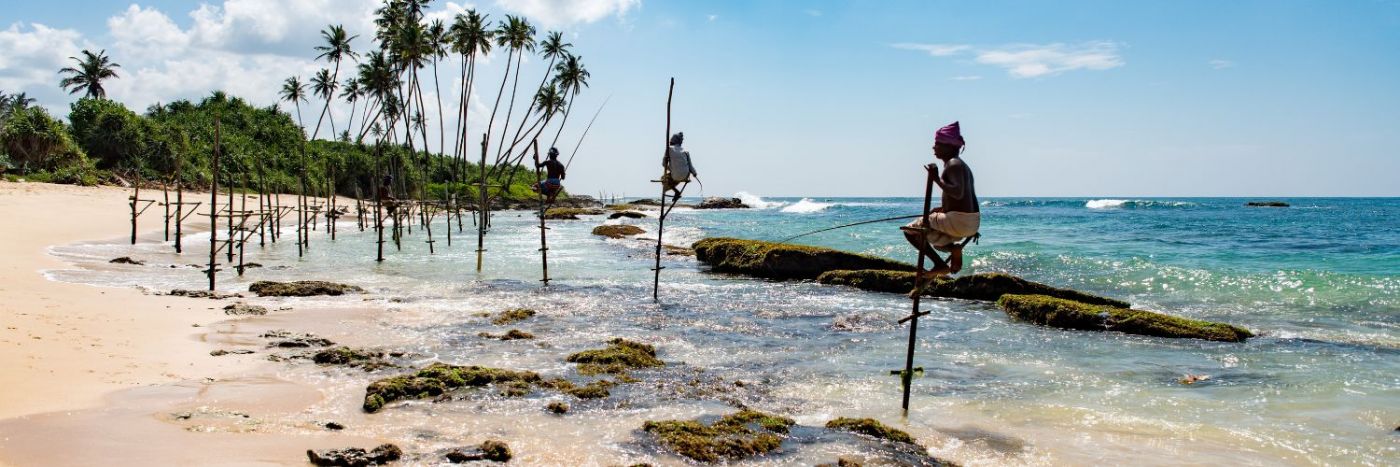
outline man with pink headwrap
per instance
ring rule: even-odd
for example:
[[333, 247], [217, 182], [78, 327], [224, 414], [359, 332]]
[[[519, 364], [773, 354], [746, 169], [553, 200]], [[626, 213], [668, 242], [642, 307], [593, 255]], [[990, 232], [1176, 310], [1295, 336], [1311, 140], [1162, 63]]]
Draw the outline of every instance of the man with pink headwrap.
[[[933, 181], [942, 189], [941, 205], [920, 218], [901, 228], [909, 242], [934, 261], [934, 268], [919, 273], [920, 282], [960, 271], [963, 264], [961, 240], [977, 234], [980, 226], [980, 209], [974, 186], [974, 178], [970, 169], [959, 156], [965, 144], [957, 121], [941, 128], [936, 132], [933, 153], [944, 165], [941, 178], [936, 164], [929, 164], [925, 167], [933, 173]], [[950, 252], [946, 263], [935, 250]]]

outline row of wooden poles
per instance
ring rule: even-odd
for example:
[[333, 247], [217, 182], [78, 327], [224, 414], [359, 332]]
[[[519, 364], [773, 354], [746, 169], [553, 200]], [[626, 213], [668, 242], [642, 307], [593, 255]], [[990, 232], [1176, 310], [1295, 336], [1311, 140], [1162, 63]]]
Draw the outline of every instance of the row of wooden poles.
[[[237, 256], [236, 272], [241, 277], [246, 269], [244, 259], [245, 246], [256, 233], [260, 247], [270, 238], [274, 244], [281, 235], [282, 219], [291, 212], [296, 211], [299, 257], [309, 248], [309, 230], [315, 228], [316, 218], [326, 206], [327, 232], [335, 239], [336, 221], [340, 214], [335, 205], [336, 194], [332, 188], [325, 204], [307, 198], [304, 177], [297, 207], [281, 205], [281, 194], [265, 195], [266, 185], [260, 182], [257, 209], [247, 210], [247, 194], [240, 195], [241, 205], [234, 210], [234, 188], [226, 189], [226, 204], [219, 208], [220, 138], [221, 123], [216, 120], [214, 136], [215, 142], [211, 165], [213, 176], [209, 201], [209, 213], [200, 214], [210, 218], [209, 260], [206, 272], [210, 291], [216, 290], [218, 256], [222, 251], [231, 265]], [[376, 261], [384, 261], [386, 207], [392, 222], [391, 239], [401, 251], [404, 231], [412, 235], [412, 226], [406, 220], [416, 213], [426, 233], [430, 254], [434, 253], [431, 223], [441, 211], [448, 212], [447, 244], [451, 245], [451, 216], [455, 213], [459, 232], [462, 228], [461, 208], [450, 193], [445, 201], [419, 199], [409, 202], [384, 199], [383, 189], [393, 187], [383, 186], [375, 191], [373, 201], [366, 202], [357, 189], [356, 204], [357, 224], [361, 232], [369, 225], [376, 230]], [[157, 202], [165, 208], [165, 241], [172, 240], [176, 253], [182, 253], [183, 222], [204, 203], [197, 201], [185, 202], [180, 175], [181, 163], [177, 156], [174, 183], [175, 200], [171, 202], [169, 185], [162, 185], [162, 201], [141, 198], [141, 180], [138, 173], [129, 205], [131, 212], [131, 243], [137, 243], [138, 217]], [[915, 368], [913, 362], [919, 318], [930, 313], [921, 309], [920, 294], [912, 294], [912, 312], [898, 323], [909, 323], [905, 369], [892, 371], [902, 377], [902, 411], [907, 417], [912, 377], [923, 368]], [[655, 253], [653, 299], [659, 299], [659, 288], [665, 222], [683, 195], [688, 182], [680, 187], [680, 194], [670, 195], [662, 182]], [[483, 134], [481, 179], [476, 184], [481, 200], [472, 223], [478, 224], [477, 271], [482, 269], [485, 233], [489, 224], [489, 188], [486, 179], [487, 136]], [[536, 183], [539, 188], [538, 205], [542, 283], [547, 286], [549, 282], [546, 212], [549, 207], [538, 164], [539, 154], [538, 140], [531, 143], [534, 154]], [[668, 91], [663, 151], [669, 151], [672, 104], [675, 82], [672, 77]], [[929, 170], [922, 213], [930, 210], [935, 175]], [[926, 257], [920, 248], [917, 260], [918, 271], [923, 271]], [[225, 239], [219, 240], [219, 222], [221, 215], [225, 222]], [[376, 161], [380, 160], [382, 146], [376, 144]], [[242, 177], [244, 189], [249, 186], [245, 172]], [[930, 226], [924, 221], [924, 234]]]

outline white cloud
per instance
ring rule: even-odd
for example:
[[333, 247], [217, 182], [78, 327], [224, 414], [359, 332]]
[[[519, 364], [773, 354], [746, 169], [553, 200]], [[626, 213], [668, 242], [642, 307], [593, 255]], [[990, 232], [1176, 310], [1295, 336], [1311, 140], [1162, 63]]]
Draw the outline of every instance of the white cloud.
[[958, 81], [970, 81], [979, 80], [983, 77], [979, 75], [964, 75], [962, 76], [955, 76], [950, 79]]
[[538, 21], [547, 27], [565, 26], [577, 23], [591, 23], [610, 16], [625, 16], [628, 11], [641, 5], [641, 0], [495, 0], [496, 5], [505, 10], [521, 14]]
[[0, 32], [0, 90], [11, 93], [24, 92], [57, 114], [67, 114], [59, 111], [67, 104], [59, 105], [68, 93], [57, 86], [61, 78], [57, 73], [59, 69], [74, 64], [69, 57], [77, 56], [83, 48], [94, 48], [76, 30], [51, 28], [40, 24], [30, 24], [27, 28], [19, 24], [15, 24]]
[[1234, 62], [1229, 60], [1219, 59], [1215, 59], [1208, 61], [1208, 65], [1217, 70], [1223, 69], [1230, 68], [1234, 66]]
[[972, 46], [960, 44], [929, 44], [907, 43], [897, 43], [890, 46], [899, 49], [922, 51], [927, 53], [932, 56], [939, 57], [955, 55], [972, 49]]
[[123, 51], [144, 56], [168, 56], [186, 49], [190, 43], [190, 36], [180, 29], [168, 16], [154, 8], [144, 9], [133, 3], [123, 14], [108, 19], [107, 24], [117, 47]]
[[895, 48], [922, 51], [936, 57], [942, 57], [971, 54], [975, 63], [995, 66], [1005, 69], [1009, 75], [1018, 78], [1030, 78], [1056, 75], [1067, 71], [1082, 70], [1105, 70], [1123, 66], [1125, 62], [1119, 53], [1119, 43], [1107, 41], [1092, 41], [1073, 45], [1061, 43], [1041, 44], [1012, 44], [993, 47], [977, 47], [960, 44], [925, 44], [907, 43], [891, 44]]

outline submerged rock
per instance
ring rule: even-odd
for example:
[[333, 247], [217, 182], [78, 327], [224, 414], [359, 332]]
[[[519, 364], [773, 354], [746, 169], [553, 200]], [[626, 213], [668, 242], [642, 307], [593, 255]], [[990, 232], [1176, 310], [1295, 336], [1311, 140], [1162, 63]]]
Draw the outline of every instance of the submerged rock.
[[302, 334], [298, 334], [283, 330], [276, 330], [265, 333], [260, 337], [274, 340], [268, 347], [293, 348], [320, 347], [326, 347], [336, 344], [332, 341], [309, 333]]
[[917, 444], [912, 436], [905, 432], [885, 425], [879, 421], [869, 418], [853, 418], [841, 417], [829, 421], [824, 425], [828, 428], [848, 431], [884, 440], [913, 444]]
[[830, 463], [818, 464], [817, 467], [861, 467], [864, 465], [858, 461], [844, 457], [839, 457], [836, 463]]
[[568, 380], [561, 378], [554, 378], [544, 383], [544, 385], [550, 388], [581, 399], [600, 399], [609, 397], [611, 388], [618, 384], [608, 380], [596, 380], [582, 386], [579, 386]]
[[[1067, 289], [1058, 288], [1002, 273], [983, 273], [951, 278], [944, 278], [934, 281], [925, 288], [924, 295], [938, 297], [994, 301], [1006, 294], [1043, 295], [1086, 303], [1124, 308], [1131, 305], [1126, 302]], [[913, 271], [867, 270], [839, 270], [826, 272], [817, 278], [818, 283], [833, 285], [846, 285], [865, 290], [895, 293], [907, 293], [913, 288], [914, 276]]]
[[565, 403], [556, 401], [549, 403], [545, 408], [552, 413], [557, 414], [565, 414], [570, 410], [570, 406]]
[[601, 225], [596, 227], [592, 230], [592, 234], [617, 239], [640, 234], [646, 231], [634, 225], [621, 224], [619, 225]]
[[536, 337], [532, 334], [518, 329], [511, 329], [505, 333], [497, 335], [486, 332], [482, 332], [477, 335], [480, 337], [505, 341], [512, 340], [534, 339]]
[[250, 354], [255, 353], [251, 350], [243, 349], [228, 350], [222, 349], [218, 349], [210, 352], [210, 356], [221, 356], [233, 354], [238, 355], [246, 354]]
[[740, 198], [709, 197], [705, 199], [693, 208], [698, 209], [741, 209], [750, 208], [750, 206], [744, 204]]
[[1250, 207], [1291, 207], [1288, 203], [1280, 201], [1253, 201], [1245, 203], [1245, 206]]
[[656, 357], [656, 352], [653, 346], [620, 338], [614, 338], [608, 341], [609, 346], [603, 349], [586, 350], [569, 355], [565, 361], [581, 364], [578, 371], [582, 374], [625, 374], [627, 370], [632, 369], [664, 366], [666, 364]]
[[146, 263], [143, 261], [137, 260], [130, 257], [125, 257], [121, 257], [115, 258], [109, 261], [109, 263], [118, 264], [144, 265]]
[[1254, 335], [1246, 329], [1233, 325], [1179, 317], [1148, 311], [1084, 303], [1041, 295], [1015, 295], [1009, 294], [1001, 297], [996, 303], [1012, 317], [1037, 324], [1066, 329], [1102, 331], [1113, 331], [1158, 337], [1191, 338], [1229, 342], [1241, 342]]
[[634, 219], [645, 218], [646, 216], [644, 213], [636, 211], [624, 210], [622, 211], [616, 212], [608, 216], [608, 219], [614, 219], [625, 218]]
[[508, 445], [504, 442], [496, 440], [487, 440], [477, 448], [455, 449], [447, 453], [446, 457], [449, 462], [456, 463], [461, 463], [484, 460], [498, 462], [507, 462], [514, 456]]
[[238, 302], [225, 306], [223, 309], [226, 315], [242, 316], [243, 315], [253, 315], [258, 316], [265, 315], [269, 312], [265, 307], [254, 305], [250, 305], [243, 302]]
[[530, 309], [519, 308], [502, 311], [492, 319], [492, 323], [496, 325], [505, 325], [525, 320], [537, 314], [534, 310]]
[[307, 454], [311, 463], [318, 466], [357, 466], [379, 465], [398, 460], [402, 457], [402, 450], [395, 445], [386, 443], [368, 451], [362, 448], [348, 448], [325, 450], [308, 450]]
[[645, 421], [642, 430], [655, 436], [658, 443], [677, 454], [700, 462], [716, 462], [722, 460], [740, 460], [778, 450], [784, 437], [795, 422], [788, 418], [746, 409], [723, 417], [712, 424], [707, 425], [698, 420]]
[[275, 296], [289, 296], [298, 297], [328, 295], [337, 296], [352, 292], [365, 292], [362, 288], [357, 286], [341, 284], [324, 281], [307, 281], [284, 282], [260, 281], [250, 284], [249, 291], [262, 297]]
[[334, 348], [322, 350], [315, 353], [312, 358], [313, 362], [320, 365], [342, 365], [356, 367], [362, 367], [368, 370], [389, 367], [394, 365], [384, 360], [385, 352], [366, 349], [358, 349], [342, 346]]
[[604, 210], [599, 208], [570, 208], [559, 207], [547, 209], [544, 214], [544, 218], [550, 220], [578, 220], [577, 216], [584, 215], [603, 215], [608, 213]]
[[873, 269], [882, 270], [913, 271], [914, 266], [884, 258], [847, 252], [826, 248], [730, 238], [708, 238], [693, 244], [697, 259], [711, 265], [711, 271], [737, 273], [775, 279], [815, 279], [823, 273], [835, 270], [856, 270]]
[[232, 298], [238, 298], [243, 296], [235, 293], [220, 293], [212, 291], [179, 289], [173, 289], [165, 295], [195, 298], [223, 299]]
[[695, 249], [672, 245], [663, 245], [663, 250], [666, 255], [671, 256], [695, 256]]
[[458, 366], [441, 363], [435, 363], [410, 375], [404, 375], [381, 379], [372, 383], [367, 387], [363, 407], [366, 412], [376, 412], [389, 402], [404, 399], [417, 399], [438, 396], [452, 389], [464, 387], [481, 387], [494, 384], [503, 384], [515, 382], [530, 384], [540, 382], [541, 378], [536, 373], [527, 371], [518, 371], [476, 366]]

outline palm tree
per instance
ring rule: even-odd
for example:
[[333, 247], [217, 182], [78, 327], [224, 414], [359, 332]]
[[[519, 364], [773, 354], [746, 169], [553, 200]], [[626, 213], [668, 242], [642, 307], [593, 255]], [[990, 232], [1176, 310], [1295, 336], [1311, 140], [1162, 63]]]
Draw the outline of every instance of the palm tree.
[[60, 70], [60, 74], [68, 74], [59, 84], [73, 95], [84, 90], [87, 98], [106, 98], [106, 91], [102, 84], [102, 80], [120, 78], [115, 69], [121, 66], [111, 61], [105, 54], [105, 49], [94, 54], [87, 50], [80, 52], [84, 58], [68, 57], [78, 63], [78, 68], [66, 67]]
[[340, 97], [353, 105], [342, 138], [345, 141], [349, 142], [349, 134], [350, 128], [354, 123], [358, 100], [362, 97], [363, 90], [358, 79], [355, 76], [347, 79], [345, 83], [342, 87]]
[[[331, 71], [323, 68], [318, 71], [310, 81], [312, 92], [317, 96], [323, 99], [326, 103], [324, 107], [321, 116], [323, 118], [329, 114], [330, 125], [332, 129], [332, 134], [336, 133], [333, 114], [327, 112], [330, 102], [333, 100], [338, 83], [331, 74]], [[319, 132], [320, 125], [323, 121], [318, 118], [317, 126], [313, 133], [313, 139]]]
[[[321, 53], [316, 59], [325, 59], [334, 64], [334, 71], [330, 76], [328, 82], [332, 83], [331, 88], [338, 82], [338, 74], [341, 62], [344, 58], [356, 59], [359, 55], [352, 49], [351, 42], [359, 36], [349, 36], [342, 25], [333, 25], [321, 32], [325, 44], [314, 48]], [[318, 120], [317, 127], [312, 137], [313, 140], [320, 129], [320, 118], [324, 118], [329, 111], [330, 99], [327, 98], [321, 116]], [[332, 115], [332, 132], [334, 133], [334, 124]]]
[[581, 61], [581, 57], [572, 54], [565, 57], [556, 68], [557, 84], [562, 92], [568, 94], [568, 102], [565, 107], [558, 131], [551, 144], [552, 147], [557, 143], [572, 108], [573, 99], [583, 88], [588, 86], [588, 80], [591, 75], [584, 67]]
[[299, 77], [294, 76], [285, 80], [279, 94], [283, 101], [293, 102], [297, 112], [298, 118], [298, 126], [303, 130], [303, 138], [305, 137], [304, 130], [304, 125], [299, 107], [300, 102], [306, 101], [306, 87], [299, 79]]
[[[503, 74], [503, 79], [488, 127], [488, 136], [493, 125], [498, 105], [502, 96], [506, 80], [513, 74], [517, 76], [512, 87], [512, 94], [505, 120], [507, 128], [510, 120], [518, 84], [518, 78], [519, 64], [525, 49], [533, 51], [535, 44], [533, 37], [535, 30], [524, 18], [507, 14], [506, 21], [500, 24], [495, 34], [497, 45], [511, 49], [507, 55], [507, 73]], [[497, 145], [498, 151], [496, 157], [498, 164], [501, 159], [501, 152], [505, 146], [499, 139]], [[517, 57], [514, 74], [511, 70], [510, 57], [513, 53]], [[501, 141], [505, 138], [506, 128], [502, 129]]]
[[427, 30], [427, 48], [431, 57], [434, 79], [434, 85], [437, 108], [439, 116], [439, 134], [440, 140], [439, 153], [445, 153], [445, 135], [438, 70], [438, 63], [439, 59], [447, 56], [450, 43], [447, 28], [444, 22], [439, 19], [432, 22]]
[[475, 64], [477, 56], [489, 53], [492, 47], [492, 31], [486, 28], [487, 16], [478, 13], [474, 10], [468, 10], [465, 15], [458, 14], [451, 28], [453, 43], [453, 51], [461, 55], [464, 63], [461, 84], [458, 116], [457, 149], [463, 156], [463, 164], [465, 164], [467, 129], [466, 125], [475, 74]]
[[302, 140], [299, 171], [300, 189], [298, 196], [298, 253], [300, 258], [304, 252], [304, 247], [309, 246], [309, 233], [305, 231], [307, 223], [303, 217], [307, 207], [305, 199], [307, 190], [306, 179], [306, 172], [308, 168], [305, 159], [305, 137], [304, 124], [300, 110], [300, 102], [305, 101], [306, 86], [295, 76], [285, 80], [280, 93], [282, 100], [293, 102], [298, 116], [298, 124]]
[[[564, 42], [561, 32], [552, 31], [547, 34], [546, 38], [540, 41], [538, 46], [542, 56], [550, 60], [545, 69], [545, 73], [537, 87], [537, 92], [543, 91], [554, 69], [554, 65], [559, 57], [569, 55], [567, 50], [573, 44]], [[513, 138], [512, 145], [519, 144], [521, 132], [524, 122], [529, 118], [538, 99], [532, 101], [522, 119], [521, 126], [517, 127], [517, 132]]]

